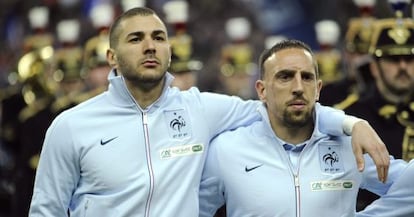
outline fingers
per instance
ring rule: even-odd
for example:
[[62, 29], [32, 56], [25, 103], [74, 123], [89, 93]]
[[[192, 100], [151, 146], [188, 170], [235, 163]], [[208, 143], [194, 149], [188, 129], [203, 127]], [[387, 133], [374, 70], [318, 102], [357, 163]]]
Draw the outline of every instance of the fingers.
[[378, 178], [381, 182], [385, 183], [387, 179], [390, 162], [389, 154], [387, 150], [383, 144], [381, 145], [382, 144], [375, 146], [378, 147], [374, 150], [371, 150], [369, 153], [375, 164], [377, 169]]
[[375, 163], [377, 170], [378, 178], [381, 182], [385, 182], [387, 180], [388, 172], [390, 161], [389, 154], [385, 145], [374, 129], [370, 126], [368, 122], [361, 121], [355, 124], [352, 135], [352, 143], [359, 170], [362, 171], [363, 169], [363, 164], [361, 164], [362, 158], [362, 152], [367, 152]]
[[388, 151], [385, 147], [385, 144], [380, 152], [381, 154], [382, 152], [382, 162], [381, 166], [377, 165], [377, 170], [379, 178], [380, 178], [380, 172], [381, 174], [382, 179], [379, 179], [384, 183], [385, 183], [387, 179], [388, 175], [388, 172], [390, 164], [390, 159]]
[[355, 147], [354, 145], [354, 150], [353, 148], [354, 153], [357, 163], [358, 170], [361, 172], [363, 171], [365, 166], [364, 161], [363, 152], [361, 148], [359, 147]]

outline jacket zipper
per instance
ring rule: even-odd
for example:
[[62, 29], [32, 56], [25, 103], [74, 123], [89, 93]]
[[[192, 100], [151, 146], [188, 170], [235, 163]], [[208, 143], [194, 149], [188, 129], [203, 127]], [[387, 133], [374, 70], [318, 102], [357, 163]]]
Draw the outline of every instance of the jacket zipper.
[[297, 163], [297, 168], [294, 168], [290, 159], [288, 155], [290, 155], [284, 150], [286, 154], [285, 156], [287, 156], [287, 162], [289, 163], [289, 167], [293, 176], [295, 189], [296, 211], [296, 217], [301, 217], [301, 213], [300, 192], [300, 183], [299, 178], [300, 164], [303, 153], [305, 152], [309, 145], [306, 145], [300, 153], [299, 156]]
[[299, 164], [300, 158], [299, 156], [298, 163], [298, 167], [296, 172], [295, 169], [293, 166], [288, 153], [283, 149], [286, 159], [287, 157], [286, 162], [288, 162], [289, 168], [291, 173], [293, 177], [293, 182], [295, 189], [295, 197], [296, 217], [300, 217], [300, 190], [299, 173]]
[[296, 205], [296, 216], [299, 217], [301, 216], [300, 211], [300, 187], [299, 178], [297, 174], [294, 174], [295, 193]]
[[145, 217], [149, 217], [151, 200], [152, 200], [154, 189], [154, 176], [152, 168], [151, 153], [149, 140], [148, 125], [148, 117], [147, 112], [144, 111], [142, 116], [143, 126], [146, 153], [147, 167], [149, 173], [150, 183], [149, 191], [145, 207]]
[[[311, 138], [302, 150], [299, 155], [299, 159], [298, 157], [296, 172], [293, 172], [294, 170], [293, 166], [289, 159], [290, 166], [293, 173], [294, 179], [295, 189], [296, 207], [296, 217], [300, 217], [301, 215], [300, 189], [300, 185], [299, 176], [301, 161], [302, 157], [309, 147], [309, 145], [312, 141], [313, 135]], [[315, 142], [314, 140], [313, 142]]]

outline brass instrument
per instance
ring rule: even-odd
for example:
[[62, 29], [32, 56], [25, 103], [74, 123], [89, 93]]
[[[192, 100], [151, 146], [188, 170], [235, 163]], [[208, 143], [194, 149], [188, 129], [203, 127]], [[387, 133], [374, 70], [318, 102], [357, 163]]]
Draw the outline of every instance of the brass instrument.
[[27, 106], [20, 111], [19, 116], [19, 120], [23, 122], [28, 118], [34, 115], [39, 111], [45, 108], [49, 103], [54, 92], [57, 88], [57, 84], [51, 78], [50, 74], [51, 60], [54, 53], [53, 47], [49, 46], [48, 46], [31, 51], [21, 57], [18, 63], [18, 73], [19, 83], [21, 83], [21, 93]]

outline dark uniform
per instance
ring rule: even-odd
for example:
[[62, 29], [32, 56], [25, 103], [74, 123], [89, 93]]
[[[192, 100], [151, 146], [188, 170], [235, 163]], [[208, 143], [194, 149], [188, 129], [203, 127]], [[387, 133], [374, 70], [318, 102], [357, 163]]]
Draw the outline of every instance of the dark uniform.
[[[82, 48], [69, 46], [70, 42], [64, 45], [61, 41], [63, 47], [55, 48], [51, 48], [51, 54], [49, 59], [45, 60], [41, 58], [43, 51], [36, 52], [32, 52], [22, 57], [19, 63], [19, 74], [23, 77], [34, 74], [25, 79], [25, 84], [22, 89], [22, 94], [26, 104], [17, 114], [18, 124], [16, 131], [18, 135], [18, 143], [19, 151], [16, 156], [16, 168], [15, 179], [16, 191], [13, 203], [13, 217], [27, 216], [29, 210], [33, 189], [34, 180], [39, 157], [47, 130], [54, 118], [63, 110], [77, 104], [72, 99], [76, 95], [72, 92], [80, 91], [77, 89], [83, 89], [83, 85], [78, 85], [74, 86], [73, 84], [80, 81], [80, 75], [82, 60]], [[72, 30], [66, 26], [61, 26], [61, 29]], [[48, 47], [42, 49], [48, 49]]]
[[[371, 93], [364, 99], [360, 99], [345, 109], [345, 113], [360, 117], [368, 121], [380, 136], [386, 145], [390, 154], [397, 158], [401, 158], [405, 160], [409, 160], [414, 158], [414, 86], [398, 95], [394, 93], [393, 99], [398, 99], [399, 102], [388, 100], [381, 92], [377, 85], [375, 91]], [[414, 21], [411, 19], [404, 19], [400, 17], [396, 19], [385, 19], [377, 20], [374, 24], [374, 29], [371, 41], [370, 52], [375, 60], [372, 64], [381, 67], [379, 62], [380, 60], [387, 61], [399, 68], [399, 74], [403, 70], [401, 62], [405, 62], [405, 73], [410, 73], [413, 77], [414, 69]], [[378, 196], [361, 190], [358, 199], [358, 210], [362, 209]], [[383, 79], [385, 71], [379, 67], [378, 74], [381, 75], [377, 79]], [[414, 77], [409, 78], [414, 80]]]
[[333, 106], [339, 109], [342, 109], [353, 103], [361, 97], [363, 97], [373, 89], [373, 79], [369, 70], [370, 54], [369, 56], [368, 51], [372, 30], [372, 24], [376, 19], [370, 14], [374, 5], [360, 5], [361, 16], [349, 20], [348, 27], [345, 37], [345, 49], [342, 56], [344, 60], [343, 69], [345, 73], [345, 77], [338, 81], [323, 85], [323, 89], [320, 94], [320, 102], [325, 105]]
[[16, 162], [14, 176], [15, 187], [16, 189], [13, 199], [13, 212], [12, 216], [18, 217], [27, 215], [31, 198], [35, 172], [36, 157], [32, 158], [40, 149], [42, 145], [45, 132], [52, 119], [49, 107], [54, 98], [53, 93], [53, 88], [57, 86], [52, 84], [52, 80], [48, 79], [47, 72], [49, 63], [48, 60], [42, 59], [40, 53], [44, 49], [50, 49], [48, 47], [30, 52], [23, 56], [19, 62], [19, 75], [24, 80], [20, 93], [14, 97], [17, 99], [22, 98], [24, 103], [20, 109], [13, 111], [15, 127], [13, 127], [15, 148], [16, 148], [15, 157]]
[[[6, 202], [0, 201], [2, 205], [8, 204], [8, 216], [27, 216], [28, 204], [31, 194], [25, 194], [26, 190], [31, 185], [21, 185], [22, 180], [26, 179], [25, 167], [28, 167], [27, 162], [21, 160], [27, 148], [21, 146], [21, 141], [27, 138], [33, 143], [35, 143], [35, 138], [31, 138], [30, 134], [33, 130], [25, 131], [22, 121], [22, 117], [32, 114], [26, 108], [35, 104], [43, 104], [45, 98], [49, 96], [51, 86], [51, 80], [47, 79], [47, 72], [50, 67], [50, 58], [53, 54], [53, 50], [54, 36], [48, 30], [49, 8], [40, 6], [29, 9], [28, 18], [32, 32], [25, 37], [23, 41], [23, 53], [17, 65], [16, 73], [10, 74], [10, 77], [16, 76], [16, 83], [12, 83], [5, 89], [1, 90], [0, 99], [2, 108], [1, 133], [1, 141], [10, 155], [12, 160], [11, 171], [8, 171], [7, 177], [0, 177], [1, 182], [7, 179], [12, 179], [12, 187]], [[0, 196], [5, 192], [0, 185]], [[0, 169], [0, 175], [4, 175]], [[26, 182], [30, 182], [30, 177]]]

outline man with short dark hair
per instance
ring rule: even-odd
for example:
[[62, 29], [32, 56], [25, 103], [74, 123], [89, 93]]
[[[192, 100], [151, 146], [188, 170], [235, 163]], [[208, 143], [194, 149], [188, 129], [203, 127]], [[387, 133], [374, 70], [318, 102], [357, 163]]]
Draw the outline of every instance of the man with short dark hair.
[[316, 104], [322, 85], [314, 55], [306, 44], [295, 40], [286, 40], [275, 45], [270, 49], [263, 52], [259, 61], [261, 75], [256, 84], [256, 91], [263, 104], [259, 109], [262, 119], [246, 127], [240, 127], [235, 130], [222, 133], [211, 142], [200, 186], [200, 217], [211, 217], [225, 203], [228, 217], [236, 217], [259, 216], [263, 217], [286, 216], [308, 217], [354, 216], [357, 195], [359, 187], [368, 189], [383, 196], [407, 163], [401, 160], [393, 160], [390, 169], [390, 180], [384, 184], [376, 179], [375, 164], [366, 157], [367, 167], [361, 174], [355, 165], [350, 136], [331, 136], [319, 131], [318, 121], [320, 109]]

